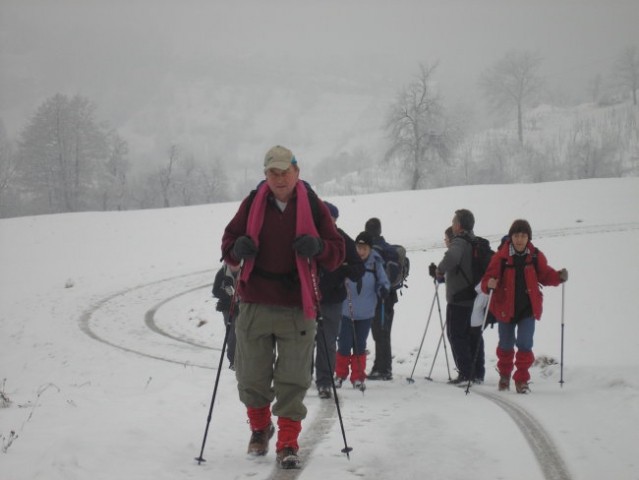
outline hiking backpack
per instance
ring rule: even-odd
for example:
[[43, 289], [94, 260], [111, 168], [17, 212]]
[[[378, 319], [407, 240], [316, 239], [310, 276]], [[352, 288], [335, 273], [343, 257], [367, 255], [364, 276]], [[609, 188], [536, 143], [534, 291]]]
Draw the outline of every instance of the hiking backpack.
[[392, 290], [398, 290], [406, 285], [406, 278], [408, 277], [410, 268], [410, 261], [406, 254], [406, 248], [400, 245], [388, 245], [384, 246], [380, 245], [375, 245], [374, 247], [380, 254], [384, 262], [384, 268]]
[[490, 246], [489, 241], [484, 238], [476, 236], [472, 239], [467, 235], [461, 235], [460, 237], [467, 241], [471, 246], [471, 258], [472, 278], [469, 278], [459, 264], [458, 269], [468, 284], [466, 288], [453, 296], [456, 301], [473, 300], [477, 294], [475, 290], [476, 285], [480, 282], [486, 271], [492, 257], [495, 253]]

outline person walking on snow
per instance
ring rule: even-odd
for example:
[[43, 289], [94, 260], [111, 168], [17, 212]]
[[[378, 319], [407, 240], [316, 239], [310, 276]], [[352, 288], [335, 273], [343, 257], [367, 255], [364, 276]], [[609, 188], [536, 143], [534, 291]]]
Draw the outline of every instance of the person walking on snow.
[[[391, 289], [388, 295], [384, 298], [379, 298], [375, 311], [375, 314], [371, 328], [373, 339], [375, 343], [375, 356], [372, 368], [368, 376], [369, 380], [392, 380], [392, 358], [391, 333], [394, 317], [394, 306], [398, 301], [398, 294], [396, 289]], [[367, 220], [365, 224], [365, 231], [371, 235], [374, 249], [379, 252], [384, 252], [392, 248], [382, 235], [382, 226], [379, 218], [374, 217]]]
[[222, 240], [222, 257], [230, 265], [243, 264], [238, 285], [241, 304], [240, 313], [236, 321], [236, 349], [235, 356], [236, 376], [240, 400], [246, 406], [251, 434], [248, 449], [250, 455], [266, 455], [274, 429], [270, 414], [277, 416], [278, 432], [276, 446], [276, 462], [283, 468], [299, 467], [298, 440], [302, 421], [308, 413], [303, 400], [312, 382], [311, 372], [318, 302], [317, 266], [331, 271], [342, 265], [345, 254], [344, 240], [336, 229], [327, 207], [299, 177], [298, 161], [290, 150], [276, 145], [268, 151], [264, 159], [264, 180], [253, 193], [243, 200], [237, 212], [226, 228]]
[[[321, 303], [322, 322], [318, 326], [316, 338], [315, 379], [319, 397], [325, 399], [331, 399], [331, 381], [333, 377], [335, 367], [336, 345], [342, 313], [342, 305], [347, 296], [345, 282], [347, 278], [353, 282], [357, 282], [364, 275], [365, 266], [357, 251], [354, 240], [338, 227], [337, 230], [344, 239], [346, 250], [346, 257], [344, 263], [332, 272], [322, 271], [320, 275], [320, 290], [322, 298]], [[337, 207], [329, 202], [325, 202], [335, 222], [339, 216], [339, 211]]]
[[460, 209], [455, 212], [452, 222], [453, 237], [450, 244], [436, 270], [436, 278], [440, 281], [445, 278], [447, 303], [446, 310], [446, 328], [455, 364], [459, 373], [450, 383], [455, 384], [466, 383], [469, 379], [478, 382], [483, 381], [483, 377], [478, 376], [481, 372], [481, 368], [476, 368], [473, 364], [473, 346], [474, 346], [470, 323], [475, 295], [467, 296], [468, 288], [468, 278], [472, 278], [472, 247], [470, 241], [475, 239], [474, 230], [475, 219], [472, 212], [466, 209]]
[[536, 321], [541, 319], [543, 298], [539, 285], [548, 286], [556, 286], [568, 280], [568, 273], [565, 268], [558, 271], [549, 266], [545, 255], [532, 244], [532, 230], [527, 220], [519, 219], [514, 221], [509, 230], [508, 238], [492, 258], [481, 282], [482, 291], [486, 293], [494, 289], [489, 309], [498, 321], [499, 342], [496, 351], [498, 360], [497, 365], [500, 377], [498, 388], [500, 391], [509, 390], [512, 370], [516, 368], [513, 378], [517, 393], [524, 394], [529, 392], [530, 368], [534, 362], [533, 341]]
[[378, 300], [387, 297], [389, 293], [390, 283], [386, 275], [381, 255], [373, 249], [373, 238], [368, 232], [360, 232], [355, 241], [357, 252], [363, 261], [366, 269], [363, 277], [356, 282], [346, 279], [347, 298], [343, 303], [335, 371], [335, 381], [336, 387], [341, 387], [343, 382], [348, 378], [350, 369], [350, 379], [354, 388], [365, 391], [366, 343], [370, 330]]

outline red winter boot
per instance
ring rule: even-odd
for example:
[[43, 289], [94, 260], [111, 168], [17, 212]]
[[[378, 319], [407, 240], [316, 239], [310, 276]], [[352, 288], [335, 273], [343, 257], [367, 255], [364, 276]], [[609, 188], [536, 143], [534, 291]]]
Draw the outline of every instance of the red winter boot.
[[351, 380], [353, 387], [363, 391], [365, 390], [365, 383], [364, 383], [366, 376], [365, 370], [366, 368], [366, 354], [356, 355], [351, 356]]
[[349, 373], [349, 368], [351, 356], [342, 355], [342, 354], [336, 352], [335, 373], [335, 387], [340, 388], [344, 380], [348, 377]]
[[513, 376], [515, 382], [517, 393], [527, 393], [530, 391], [528, 384], [530, 377], [529, 369], [532, 365], [534, 361], [534, 355], [532, 351], [524, 351], [518, 350], [515, 359], [515, 364], [516, 370]]
[[278, 439], [276, 445], [276, 460], [279, 466], [284, 469], [299, 468], [299, 458], [297, 454], [299, 448], [298, 441], [298, 437], [301, 430], [301, 421], [298, 421], [283, 417], [278, 417]]
[[498, 387], [499, 391], [504, 391], [510, 389], [510, 379], [513, 368], [513, 362], [515, 353], [514, 350], [503, 350], [497, 347], [496, 352], [498, 359], [497, 366], [500, 376], [499, 384]]
[[271, 416], [270, 405], [267, 406], [258, 408], [248, 407], [247, 412], [249, 418], [249, 422], [252, 433], [248, 446], [247, 453], [251, 455], [260, 456], [266, 455], [270, 438], [274, 435], [274, 427], [271, 421]]

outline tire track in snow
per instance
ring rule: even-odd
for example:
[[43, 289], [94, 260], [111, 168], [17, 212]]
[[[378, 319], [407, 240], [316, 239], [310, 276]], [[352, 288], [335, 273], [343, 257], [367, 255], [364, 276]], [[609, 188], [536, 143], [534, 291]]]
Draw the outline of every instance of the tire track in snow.
[[[211, 284], [202, 285], [200, 280], [195, 286], [184, 287], [205, 274], [210, 280], [212, 273], [210, 269], [158, 280], [119, 291], [96, 302], [82, 313], [78, 321], [80, 330], [95, 340], [120, 350], [153, 359], [181, 365], [210, 369], [217, 369], [217, 363], [204, 361], [200, 358], [192, 361], [192, 357], [203, 357], [202, 352], [221, 351], [221, 347], [211, 346], [184, 336], [171, 334], [157, 325], [155, 321], [155, 314], [159, 308], [181, 296], [209, 286]], [[166, 284], [171, 282], [179, 283], [184, 290], [167, 298], [166, 293], [167, 289]], [[157, 302], [149, 309], [145, 308], [151, 298]], [[137, 315], [136, 308], [142, 308], [147, 310], [142, 315]], [[144, 321], [140, 322], [140, 316], [144, 317]], [[173, 354], [168, 356], [167, 351]]]
[[572, 480], [569, 471], [550, 436], [536, 419], [522, 407], [508, 400], [502, 395], [496, 393], [484, 391], [481, 389], [473, 389], [472, 392], [480, 395], [488, 399], [506, 411], [516, 424], [523, 434], [537, 460], [546, 480]]

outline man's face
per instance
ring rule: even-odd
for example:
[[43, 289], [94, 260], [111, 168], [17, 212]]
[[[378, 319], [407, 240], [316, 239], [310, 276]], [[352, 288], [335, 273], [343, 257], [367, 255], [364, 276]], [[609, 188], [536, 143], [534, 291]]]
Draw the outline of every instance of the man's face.
[[269, 187], [276, 199], [282, 202], [287, 202], [291, 197], [299, 177], [299, 169], [292, 165], [285, 170], [273, 168], [265, 171], [266, 180]]

